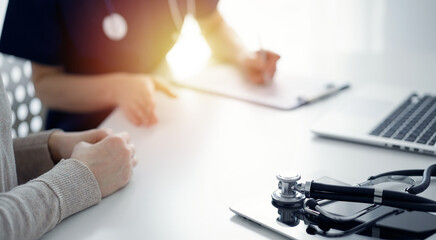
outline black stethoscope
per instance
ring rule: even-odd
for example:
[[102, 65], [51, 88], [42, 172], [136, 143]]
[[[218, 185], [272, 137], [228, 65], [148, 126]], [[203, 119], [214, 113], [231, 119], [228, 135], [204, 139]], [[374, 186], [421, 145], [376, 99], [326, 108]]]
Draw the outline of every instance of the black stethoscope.
[[[128, 29], [128, 25], [125, 19], [121, 14], [117, 13], [113, 4], [112, 0], [104, 0], [107, 10], [109, 14], [103, 20], [102, 27], [103, 25], [103, 31], [108, 38], [114, 41], [118, 41], [123, 39], [127, 35]], [[179, 31], [182, 27], [183, 23], [183, 19], [178, 4], [177, 0], [168, 0], [169, 8], [173, 22]], [[187, 7], [188, 13], [195, 15], [195, 0], [187, 0]]]
[[[432, 177], [436, 176], [436, 163], [425, 169], [417, 169], [394, 171], [384, 173], [370, 177], [365, 181], [355, 186], [343, 186], [326, 184], [309, 181], [305, 183], [298, 183], [300, 176], [292, 176], [276, 175], [279, 182], [277, 190], [271, 194], [272, 202], [275, 207], [290, 210], [297, 211], [302, 209], [304, 214], [314, 219], [320, 219], [337, 222], [345, 222], [352, 221], [380, 206], [387, 206], [395, 208], [395, 209], [345, 232], [340, 233], [330, 234], [325, 231], [320, 231], [315, 228], [310, 226], [311, 232], [329, 237], [334, 237], [343, 236], [360, 231], [374, 224], [382, 219], [392, 215], [398, 214], [406, 210], [411, 211], [415, 211], [436, 212], [436, 201], [415, 195], [423, 192], [429, 187]], [[334, 213], [330, 213], [321, 207], [328, 200], [367, 203], [374, 205], [351, 216], [340, 216]], [[385, 190], [374, 186], [385, 182], [401, 182], [410, 185], [404, 192]], [[422, 180], [417, 184], [411, 177], [414, 176], [422, 176]]]

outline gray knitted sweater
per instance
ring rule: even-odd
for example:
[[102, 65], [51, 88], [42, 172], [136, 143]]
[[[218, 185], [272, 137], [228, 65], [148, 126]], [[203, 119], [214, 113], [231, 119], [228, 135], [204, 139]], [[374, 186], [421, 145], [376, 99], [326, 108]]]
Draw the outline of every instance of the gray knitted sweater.
[[97, 182], [91, 171], [79, 161], [72, 159], [63, 160], [54, 167], [51, 159], [47, 143], [51, 132], [47, 132], [11, 141], [11, 119], [10, 106], [4, 88], [2, 80], [0, 78], [0, 240], [13, 239], [37, 239], [54, 227], [65, 218], [97, 203], [101, 200], [101, 193]]

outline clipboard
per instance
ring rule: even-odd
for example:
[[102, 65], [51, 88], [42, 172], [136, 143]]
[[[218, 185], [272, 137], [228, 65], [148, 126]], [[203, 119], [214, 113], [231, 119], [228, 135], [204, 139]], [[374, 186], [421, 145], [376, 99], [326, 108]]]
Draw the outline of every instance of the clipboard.
[[229, 64], [219, 64], [217, 65], [207, 66], [204, 70], [191, 77], [183, 79], [174, 79], [172, 80], [176, 85], [203, 92], [224, 96], [252, 103], [282, 110], [292, 110], [335, 94], [350, 87], [348, 83], [344, 83], [315, 79], [300, 78], [278, 71], [271, 84], [265, 85], [259, 85], [248, 82], [244, 77], [240, 70]]

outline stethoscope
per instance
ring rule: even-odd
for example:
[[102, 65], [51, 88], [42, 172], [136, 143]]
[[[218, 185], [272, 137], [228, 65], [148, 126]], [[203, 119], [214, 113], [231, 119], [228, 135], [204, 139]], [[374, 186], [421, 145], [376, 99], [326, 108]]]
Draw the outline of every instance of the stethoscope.
[[[415, 195], [423, 192], [429, 187], [432, 176], [436, 176], [436, 164], [434, 164], [425, 169], [392, 171], [369, 177], [367, 180], [355, 186], [344, 186], [318, 183], [314, 181], [308, 181], [304, 183], [297, 183], [301, 179], [301, 175], [289, 176], [278, 174], [276, 177], [279, 182], [278, 189], [271, 194], [273, 205], [278, 208], [283, 212], [287, 212], [286, 216], [292, 216], [292, 213], [302, 213], [312, 219], [321, 219], [325, 221], [343, 222], [352, 221], [380, 206], [387, 206], [395, 208], [391, 211], [386, 213], [345, 232], [330, 234], [326, 231], [318, 229], [311, 225], [308, 228], [312, 234], [318, 234], [329, 237], [337, 237], [355, 233], [364, 229], [389, 216], [395, 215], [407, 210], [412, 211], [436, 212], [436, 201]], [[326, 211], [322, 206], [328, 200], [367, 203], [374, 205], [351, 216], [342, 216]], [[402, 192], [387, 190], [377, 187], [375, 185], [387, 182], [399, 182], [411, 185]], [[422, 180], [417, 184], [411, 176], [422, 176]]]
[[[104, 18], [102, 23], [103, 31], [108, 38], [114, 41], [118, 41], [123, 39], [127, 34], [128, 30], [128, 26], [127, 22], [123, 16], [116, 11], [114, 6], [112, 0], [104, 0], [107, 10], [109, 14]], [[179, 8], [177, 0], [168, 0], [169, 8], [173, 22], [180, 33], [183, 24], [183, 20], [182, 15]], [[195, 15], [196, 8], [195, 4], [195, 0], [187, 0], [187, 9], [189, 14]]]

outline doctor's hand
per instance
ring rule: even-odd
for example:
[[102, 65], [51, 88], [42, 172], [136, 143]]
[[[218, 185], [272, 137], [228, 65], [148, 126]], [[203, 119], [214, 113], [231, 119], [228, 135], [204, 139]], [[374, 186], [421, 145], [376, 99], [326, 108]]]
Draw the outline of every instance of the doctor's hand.
[[157, 90], [162, 92], [168, 96], [174, 98], [177, 96], [164, 81], [161, 77], [155, 75], [137, 74], [125, 74], [123, 78], [116, 90], [116, 101], [123, 112], [129, 120], [132, 123], [137, 126], [143, 125], [150, 126], [157, 123], [158, 119], [155, 110], [155, 91]]
[[56, 131], [51, 134], [48, 140], [48, 145], [51, 156], [55, 165], [62, 159], [67, 159], [71, 157], [74, 147], [80, 142], [85, 142], [93, 144], [98, 142], [102, 140], [112, 133], [112, 129], [96, 129], [92, 130], [78, 132], [74, 132], [68, 133], [61, 131]]
[[257, 84], [268, 84], [272, 80], [274, 76], [276, 71], [277, 61], [280, 59], [280, 55], [270, 51], [265, 50], [261, 50], [256, 52], [252, 54], [249, 54], [243, 57], [240, 61], [240, 66], [250, 82]]

